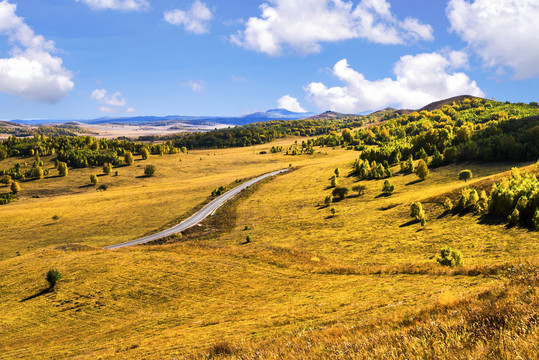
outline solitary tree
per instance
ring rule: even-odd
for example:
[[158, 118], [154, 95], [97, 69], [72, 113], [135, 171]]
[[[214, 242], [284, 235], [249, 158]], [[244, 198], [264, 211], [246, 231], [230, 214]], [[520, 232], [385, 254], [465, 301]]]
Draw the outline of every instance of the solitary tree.
[[90, 180], [92, 184], [96, 185], [98, 183], [98, 179], [97, 175], [93, 174], [91, 175], [90, 176]]
[[463, 181], [467, 182], [467, 180], [474, 178], [471, 170], [466, 169], [461, 171], [460, 171], [458, 175], [460, 180], [465, 180]]
[[385, 180], [382, 191], [385, 194], [389, 195], [393, 193], [395, 189], [394, 185], [393, 185], [387, 180]]
[[425, 213], [420, 202], [415, 202], [411, 204], [411, 217], [412, 217], [417, 220], [420, 220], [425, 217]]
[[153, 165], [148, 165], [145, 167], [144, 174], [149, 177], [150, 177], [154, 175], [156, 171], [156, 167]]
[[337, 212], [336, 208], [335, 207], [331, 207], [330, 211], [333, 217], [334, 216], [335, 216]]
[[334, 172], [336, 177], [339, 177], [340, 175], [340, 170], [339, 168], [335, 168]]
[[146, 160], [146, 158], [147, 160], [150, 154], [149, 150], [145, 147], [142, 147], [140, 151], [140, 153], [142, 157], [142, 159]]
[[428, 167], [426, 163], [423, 159], [420, 159], [418, 163], [417, 167], [415, 171], [416, 175], [422, 180], [423, 180], [429, 175], [429, 171]]
[[112, 170], [112, 164], [107, 162], [106, 161], [103, 165], [103, 173], [108, 175], [111, 174]]
[[134, 159], [133, 155], [130, 151], [126, 151], [124, 155], [124, 160], [127, 165], [132, 165], [134, 163]]
[[354, 191], [358, 193], [358, 197], [359, 196], [365, 193], [366, 189], [366, 186], [364, 185], [355, 185], [352, 187], [352, 191]]
[[68, 174], [68, 168], [66, 163], [64, 162], [59, 162], [57, 168], [60, 176], [67, 176]]
[[54, 269], [49, 269], [46, 275], [46, 281], [48, 282], [50, 291], [51, 290], [53, 290], [56, 285], [57, 281], [59, 281], [62, 277], [62, 275], [58, 270]]
[[17, 181], [13, 181], [10, 188], [13, 194], [16, 194], [20, 192], [21, 188], [18, 182]]
[[342, 199], [348, 195], [349, 191], [350, 190], [346, 187], [337, 187], [333, 189], [332, 194], [333, 196], [337, 198]]
[[338, 181], [336, 177], [337, 176], [333, 176], [330, 178], [331, 182], [331, 187], [335, 187], [338, 186]]
[[326, 197], [324, 201], [325, 205], [327, 206], [331, 205], [332, 201], [332, 197], [333, 196], [330, 195], [326, 196]]

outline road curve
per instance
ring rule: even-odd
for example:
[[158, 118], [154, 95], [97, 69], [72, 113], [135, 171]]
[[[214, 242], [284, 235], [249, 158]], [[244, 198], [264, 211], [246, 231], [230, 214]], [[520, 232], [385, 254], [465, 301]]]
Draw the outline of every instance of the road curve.
[[226, 202], [243, 190], [256, 183], [266, 178], [283, 173], [290, 169], [283, 169], [262, 175], [256, 178], [242, 184], [232, 189], [213, 200], [192, 216], [175, 226], [161, 232], [142, 238], [119, 244], [106, 247], [105, 249], [112, 250], [130, 246], [142, 244], [175, 234], [185, 230], [199, 223], [215, 211]]

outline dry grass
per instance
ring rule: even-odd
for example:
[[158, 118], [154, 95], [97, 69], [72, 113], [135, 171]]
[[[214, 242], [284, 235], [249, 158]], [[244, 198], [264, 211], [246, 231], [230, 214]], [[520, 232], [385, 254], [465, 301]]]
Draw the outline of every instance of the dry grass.
[[[533, 312], [537, 305], [535, 267], [518, 269], [516, 279], [510, 268], [539, 256], [539, 234], [523, 229], [484, 224], [472, 215], [439, 217], [442, 207], [434, 201], [425, 204], [429, 220], [425, 229], [410, 220], [409, 203], [458, 191], [464, 184], [456, 178], [459, 170], [470, 167], [478, 183], [492, 181], [492, 176], [510, 169], [514, 164], [461, 164], [435, 169], [426, 181], [417, 182], [414, 174], [389, 179], [396, 187], [395, 195], [380, 197], [383, 181], [365, 181], [367, 192], [358, 198], [355, 194], [333, 204], [339, 212], [332, 218], [328, 208], [318, 206], [331, 191], [328, 180], [337, 166], [341, 169], [340, 183], [348, 187], [357, 181], [347, 175], [358, 153], [321, 147], [313, 156], [256, 155], [274, 144], [251, 148], [192, 152], [188, 155], [153, 156], [147, 161], [137, 161], [133, 167], [119, 167], [120, 177], [102, 176], [99, 181], [110, 186], [104, 193], [87, 186], [90, 174], [101, 169], [73, 169], [67, 178], [53, 178], [23, 183], [21, 198], [1, 208], [0, 227], [4, 230], [0, 250], [0, 358], [41, 359], [132, 359], [201, 357], [264, 358], [472, 358], [501, 358], [517, 349], [525, 360], [537, 354], [537, 340]], [[297, 169], [256, 186], [197, 229], [188, 231], [176, 243], [107, 251], [100, 247], [144, 236], [186, 216], [207, 199], [213, 188], [288, 166], [291, 162]], [[433, 258], [445, 244], [463, 251], [465, 267], [450, 270], [437, 265]], [[505, 328], [491, 327], [499, 333], [482, 333], [491, 314], [509, 313]], [[54, 292], [46, 292], [45, 272], [54, 266], [64, 275]], [[158, 172], [155, 178], [139, 178], [146, 163], [156, 164]], [[287, 146], [296, 139], [284, 139], [279, 145]], [[496, 345], [492, 339], [503, 339], [503, 345]], [[248, 234], [252, 243], [241, 245]], [[0, 167], [12, 166], [3, 160]]]

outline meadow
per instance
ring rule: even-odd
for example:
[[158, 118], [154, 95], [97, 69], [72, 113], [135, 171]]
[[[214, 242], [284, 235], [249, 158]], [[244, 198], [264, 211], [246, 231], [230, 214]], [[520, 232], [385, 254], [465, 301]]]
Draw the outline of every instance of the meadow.
[[[236, 149], [198, 150], [183, 154], [156, 156], [117, 168], [119, 176], [101, 175], [98, 184], [110, 185], [104, 192], [89, 183], [90, 174], [101, 174], [101, 168], [70, 169], [69, 176], [48, 178], [21, 183], [22, 193], [13, 203], [0, 206], [0, 228], [4, 231], [0, 245], [0, 358], [41, 359], [234, 358], [454, 358], [467, 353], [472, 358], [502, 357], [499, 339], [505, 339], [505, 355], [520, 346], [526, 359], [538, 355], [534, 307], [537, 303], [535, 265], [539, 251], [539, 232], [488, 221], [472, 214], [445, 214], [438, 199], [458, 191], [464, 184], [456, 175], [464, 168], [472, 170], [475, 178], [466, 185], [490, 183], [515, 165], [535, 172], [535, 163], [457, 163], [434, 169], [425, 181], [417, 181], [417, 175], [397, 175], [389, 179], [395, 186], [394, 195], [382, 196], [383, 180], [361, 181], [368, 188], [361, 197], [353, 193], [332, 205], [338, 211], [333, 217], [323, 199], [332, 192], [329, 179], [339, 167], [339, 185], [350, 186], [359, 181], [350, 174], [358, 152], [328, 147], [316, 147], [313, 155], [288, 156], [268, 151], [273, 145], [288, 147], [298, 138], [287, 138], [268, 144]], [[201, 226], [168, 243], [108, 251], [101, 247], [138, 238], [180, 221], [209, 199], [212, 189], [291, 165], [294, 170], [263, 182], [224, 207]], [[473, 333], [466, 325], [475, 321], [470, 313], [484, 314], [489, 319], [486, 303], [499, 313], [507, 310], [507, 324], [495, 335]], [[461, 250], [465, 264], [456, 270], [439, 266], [435, 259], [443, 245]], [[425, 228], [410, 218], [410, 203], [422, 200], [428, 216]], [[45, 273], [52, 267], [64, 274], [54, 291], [46, 291]], [[520, 332], [511, 328], [510, 319], [531, 316]], [[156, 165], [156, 177], [142, 177], [145, 164]], [[9, 158], [0, 162], [4, 169], [24, 160]], [[509, 299], [521, 299], [520, 307], [504, 308]], [[43, 158], [46, 168], [53, 168], [53, 157]], [[516, 276], [527, 280], [515, 286]]]

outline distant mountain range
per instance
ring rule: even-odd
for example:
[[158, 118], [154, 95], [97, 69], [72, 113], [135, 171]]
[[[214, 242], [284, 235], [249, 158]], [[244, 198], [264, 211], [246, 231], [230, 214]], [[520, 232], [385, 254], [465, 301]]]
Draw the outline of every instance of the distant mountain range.
[[294, 120], [308, 118], [317, 114], [309, 112], [295, 112], [284, 109], [272, 109], [265, 112], [258, 112], [242, 116], [235, 117], [195, 116], [181, 116], [177, 115], [161, 116], [120, 117], [116, 118], [109, 117], [87, 120], [74, 119], [72, 120], [55, 120], [51, 119], [35, 120], [12, 120], [11, 122], [28, 125], [57, 124], [71, 122], [77, 122], [87, 124], [95, 124], [116, 123], [138, 125], [168, 125], [172, 123], [183, 123], [195, 125], [210, 125], [214, 124], [237, 125], [243, 125], [258, 122], [263, 122], [273, 120]]

